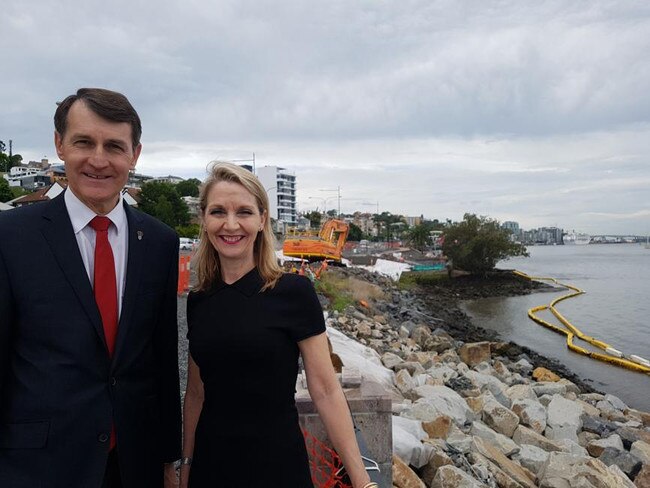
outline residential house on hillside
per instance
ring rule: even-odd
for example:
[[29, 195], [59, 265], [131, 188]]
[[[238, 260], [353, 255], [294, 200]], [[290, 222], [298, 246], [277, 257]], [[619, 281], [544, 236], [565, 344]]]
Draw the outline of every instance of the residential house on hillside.
[[185, 180], [184, 179], [180, 177], [171, 175], [167, 175], [167, 176], [154, 177], [152, 181], [167, 183], [176, 184], [181, 182]]
[[[6, 204], [9, 208], [2, 208], [2, 210], [6, 210], [49, 200], [54, 198], [64, 191], [67, 187], [67, 183], [61, 182], [56, 182], [51, 185], [47, 186], [28, 194], [6, 202]], [[136, 188], [123, 188], [122, 193], [123, 197], [127, 204], [136, 207], [138, 205], [140, 189]]]
[[19, 207], [33, 204], [49, 200], [57, 196], [64, 191], [68, 184], [64, 184], [57, 182], [25, 195], [14, 199], [6, 203], [14, 207]]

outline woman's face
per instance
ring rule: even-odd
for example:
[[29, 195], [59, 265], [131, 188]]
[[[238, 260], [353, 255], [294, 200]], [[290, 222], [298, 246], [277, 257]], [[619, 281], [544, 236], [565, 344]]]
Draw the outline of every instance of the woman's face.
[[207, 237], [218, 253], [222, 265], [255, 266], [254, 246], [258, 233], [262, 230], [266, 217], [266, 212], [260, 213], [255, 197], [243, 186], [237, 183], [221, 181], [212, 186], [207, 195], [207, 204], [203, 216]]

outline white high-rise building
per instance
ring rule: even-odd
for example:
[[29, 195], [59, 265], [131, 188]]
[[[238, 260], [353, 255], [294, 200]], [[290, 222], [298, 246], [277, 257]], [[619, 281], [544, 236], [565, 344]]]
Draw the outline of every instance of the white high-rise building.
[[283, 222], [289, 226], [297, 226], [296, 195], [296, 177], [294, 173], [288, 171], [284, 168], [273, 166], [265, 166], [256, 169], [257, 175], [265, 189], [269, 198], [270, 212], [271, 217]]

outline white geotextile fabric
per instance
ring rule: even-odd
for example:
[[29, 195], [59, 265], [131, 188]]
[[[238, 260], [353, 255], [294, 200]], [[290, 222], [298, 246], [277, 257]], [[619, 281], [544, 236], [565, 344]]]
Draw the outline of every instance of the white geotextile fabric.
[[420, 441], [427, 436], [421, 426], [421, 422], [404, 418], [393, 415], [392, 419], [393, 453], [397, 455], [405, 462], [417, 468], [424, 466], [430, 459], [434, 448], [429, 444], [424, 444]]
[[[334, 352], [338, 354], [345, 366], [357, 368], [364, 379], [372, 380], [382, 385], [391, 395], [394, 400], [400, 399], [401, 395], [394, 385], [394, 372], [383, 366], [379, 354], [375, 351], [346, 336], [338, 330], [327, 326], [327, 332]], [[426, 436], [420, 421], [401, 417], [392, 416], [392, 425], [393, 452], [398, 455], [406, 462], [416, 467], [420, 467], [426, 464], [430, 458], [433, 448], [421, 442]]]
[[396, 281], [399, 280], [402, 273], [411, 269], [411, 265], [382, 259], [378, 259], [373, 266], [355, 266], [382, 275], [387, 276]]
[[327, 331], [333, 350], [341, 359], [345, 367], [353, 367], [358, 369], [362, 377], [368, 379], [372, 380], [382, 385], [389, 393], [393, 393], [393, 397], [400, 396], [394, 385], [394, 375], [393, 371], [383, 366], [379, 354], [371, 348], [367, 347], [348, 337], [336, 329], [328, 326]]

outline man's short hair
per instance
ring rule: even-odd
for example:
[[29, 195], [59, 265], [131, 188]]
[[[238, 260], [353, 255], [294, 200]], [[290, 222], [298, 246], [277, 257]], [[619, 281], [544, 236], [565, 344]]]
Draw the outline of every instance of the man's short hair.
[[80, 88], [75, 95], [71, 95], [66, 98], [57, 104], [58, 106], [54, 116], [54, 122], [55, 128], [61, 137], [64, 137], [67, 127], [67, 118], [70, 108], [77, 101], [83, 101], [86, 106], [93, 112], [100, 117], [108, 121], [118, 123], [125, 122], [131, 125], [132, 142], [134, 150], [140, 143], [140, 139], [142, 131], [141, 122], [137, 113], [129, 101], [123, 94], [110, 90], [98, 88]]

